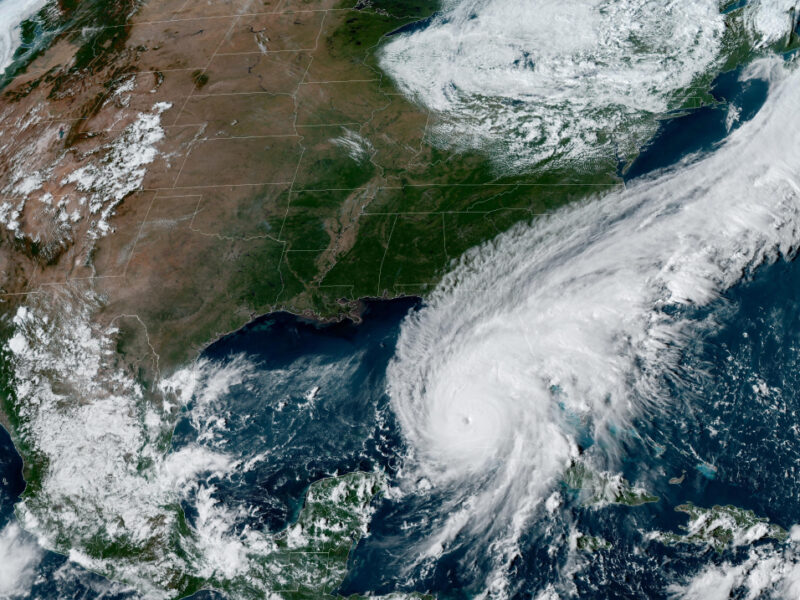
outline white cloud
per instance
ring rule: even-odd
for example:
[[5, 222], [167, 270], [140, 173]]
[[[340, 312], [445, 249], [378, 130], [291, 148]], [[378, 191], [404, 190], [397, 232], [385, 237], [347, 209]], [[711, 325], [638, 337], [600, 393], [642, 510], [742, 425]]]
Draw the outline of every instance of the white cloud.
[[[760, 0], [753, 2], [749, 2], [745, 8], [745, 20], [749, 28], [758, 39], [756, 45], [763, 46], [788, 39], [790, 28], [790, 11], [800, 9], [800, 2], [796, 0]], [[795, 14], [795, 19], [800, 15]]]
[[613, 156], [614, 145], [625, 152], [641, 143], [653, 129], [653, 121], [642, 118], [669, 109], [671, 94], [692, 84], [695, 77], [711, 68], [719, 58], [724, 27], [717, 0], [577, 0], [450, 0], [425, 29], [399, 35], [385, 46], [380, 56], [381, 66], [393, 77], [400, 89], [438, 115], [433, 137], [442, 144], [489, 150], [497, 162], [512, 167], [525, 166], [556, 155], [570, 161], [594, 159], [600, 153]]
[[711, 565], [703, 568], [682, 585], [674, 585], [669, 588], [674, 597], [686, 600], [725, 600], [734, 597], [750, 600], [767, 597], [773, 597], [790, 599], [800, 597], [800, 552], [794, 541], [784, 546], [765, 546], [752, 548], [745, 560], [735, 565], [726, 561], [719, 565]]
[[21, 39], [19, 26], [26, 19], [30, 17], [46, 4], [46, 0], [6, 0], [0, 3], [0, 75], [1, 77], [13, 60], [13, 55], [21, 43]]
[[[433, 141], [441, 146], [486, 151], [502, 169], [528, 168], [541, 161], [555, 159], [557, 165], [586, 168], [588, 161], [630, 155], [653, 134], [656, 124], [652, 117], [676, 108], [676, 93], [692, 96], [691, 88], [701, 74], [712, 73], [723, 63], [725, 22], [717, 0], [449, 0], [426, 27], [397, 35], [381, 49], [380, 63], [404, 93], [434, 113], [436, 120], [430, 130]], [[789, 10], [798, 0], [757, 0], [749, 2], [742, 17], [753, 45], [762, 46], [786, 38], [789, 30]]]
[[800, 122], [800, 72], [781, 80], [782, 70], [771, 72], [777, 79], [761, 112], [738, 130], [713, 154], [599, 200], [567, 208], [530, 226], [522, 226], [470, 252], [429, 298], [425, 308], [405, 321], [389, 376], [390, 397], [411, 450], [403, 484], [408, 494], [420, 494], [417, 482], [424, 477], [444, 498], [440, 520], [421, 526], [421, 556], [431, 544], [461, 543], [489, 549], [500, 571], [516, 555], [518, 539], [551, 491], [553, 482], [576, 451], [577, 422], [605, 443], [596, 445], [595, 460], [613, 463], [617, 444], [609, 428], [625, 429], [632, 416], [672, 405], [671, 397], [662, 387], [663, 377], [678, 369], [683, 343], [700, 333], [702, 324], [681, 316], [680, 306], [706, 304], [741, 279], [743, 271], [793, 251], [800, 239], [800, 140], [786, 123]]
[[0, 599], [27, 596], [35, 574], [35, 570], [41, 559], [43, 553], [32, 537], [23, 532], [17, 523], [11, 521], [0, 533]]

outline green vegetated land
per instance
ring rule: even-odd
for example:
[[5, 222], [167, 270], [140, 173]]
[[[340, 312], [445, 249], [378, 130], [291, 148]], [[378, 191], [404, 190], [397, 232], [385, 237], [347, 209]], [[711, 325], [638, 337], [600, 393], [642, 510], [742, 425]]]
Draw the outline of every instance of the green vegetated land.
[[[323, 51], [314, 65], [346, 65], [347, 74], [355, 83], [344, 86], [304, 115], [310, 123], [355, 123], [347, 126], [302, 129], [303, 156], [291, 187], [267, 199], [262, 190], [238, 201], [238, 210], [217, 235], [230, 260], [222, 271], [217, 245], [201, 247], [200, 267], [187, 276], [201, 285], [181, 288], [186, 303], [198, 301], [196, 289], [217, 286], [218, 303], [191, 329], [181, 319], [177, 304], [157, 289], [158, 312], [141, 311], [153, 331], [161, 323], [170, 323], [175, 335], [165, 328], [161, 332], [164, 366], [176, 365], [222, 330], [239, 327], [245, 318], [230, 308], [246, 306], [253, 314], [283, 308], [332, 318], [351, 311], [357, 298], [424, 294], [432, 288], [451, 263], [468, 249], [492, 238], [520, 222], [527, 222], [562, 205], [619, 187], [617, 157], [567, 170], [543, 163], [524, 175], [501, 175], [487, 156], [435, 148], [425, 139], [429, 116], [401, 96], [377, 66], [376, 51], [388, 33], [434, 13], [440, 3], [428, 0], [370, 0], [347, 12], [337, 27], [319, 39]], [[313, 486], [297, 526], [309, 535], [276, 537], [279, 550], [263, 560], [259, 582], [282, 576], [281, 593], [290, 598], [326, 598], [344, 578], [348, 553], [366, 525], [365, 510], [378, 488], [371, 475], [356, 474], [340, 480], [325, 480]], [[87, 19], [99, 17], [101, 5], [112, 7], [99, 22], [115, 25], [98, 29], [97, 37], [81, 38], [74, 69], [89, 73], [128, 37], [126, 20], [132, 5], [116, 2], [64, 3], [66, 19], [57, 27], [83, 29]], [[565, 473], [565, 487], [588, 505], [619, 504], [634, 506], [659, 500], [617, 476], [594, 472], [577, 462]], [[55, 34], [49, 34], [48, 14], [43, 12], [22, 26], [25, 44], [11, 73], [20, 73]], [[207, 585], [236, 592], [239, 597], [261, 597], [249, 578], [203, 581], [183, 572], [177, 597]], [[730, 34], [728, 68], [744, 62], [751, 54], [741, 35]], [[589, 551], [604, 548], [603, 539], [587, 537], [580, 544]], [[34, 496], [40, 475], [28, 468], [29, 496]], [[191, 532], [180, 521], [174, 539], [191, 538]], [[202, 87], [213, 85], [213, 78], [202, 72], [194, 82]], [[97, 554], [129, 551], [99, 543]], [[330, 486], [345, 484], [333, 503]], [[42, 461], [27, 461], [43, 472], [47, 465]], [[12, 402], [13, 390], [3, 390], [6, 403]], [[10, 373], [0, 373], [0, 381], [12, 380]], [[19, 447], [28, 460], [30, 449]], [[230, 315], [221, 326], [219, 315]], [[265, 217], [262, 207], [273, 207]], [[6, 405], [6, 415], [16, 414]]]
[[[330, 317], [351, 310], [349, 303], [363, 297], [392, 297], [402, 295], [422, 295], [431, 290], [454, 259], [468, 249], [495, 237], [515, 224], [529, 221], [571, 202], [617, 189], [622, 183], [616, 156], [571, 168], [542, 163], [523, 175], [502, 174], [487, 156], [432, 147], [425, 136], [426, 115], [397, 92], [389, 78], [379, 70], [376, 54], [385, 37], [404, 25], [434, 14], [439, 2], [365, 2], [345, 18], [343, 24], [323, 41], [331, 56], [350, 63], [354, 77], [368, 69], [380, 80], [359, 92], [375, 98], [375, 111], [354, 130], [372, 145], [358, 161], [341, 148], [322, 150], [322, 135], [330, 137], [330, 132], [303, 132], [306, 155], [294, 187], [285, 197], [286, 210], [267, 221], [267, 230], [280, 233], [278, 239], [266, 240], [240, 260], [240, 273], [233, 286], [254, 312], [263, 312], [268, 306]], [[722, 70], [734, 68], [752, 58], [752, 44], [734, 10], [724, 38], [722, 66], [698, 78], [691, 88], [674, 97], [674, 108], [692, 109], [715, 101], [708, 92], [711, 81]]]
[[588, 552], [595, 552], [603, 550], [608, 550], [612, 548], [612, 544], [603, 538], [601, 537], [593, 536], [582, 534], [578, 534], [576, 541], [576, 548], [581, 551]]
[[56, 2], [49, 2], [39, 11], [20, 25], [21, 45], [15, 52], [12, 63], [4, 73], [0, 73], [0, 90], [2, 90], [18, 76], [25, 73], [31, 63], [60, 38], [68, 39], [77, 49], [69, 71], [38, 79], [30, 85], [36, 86], [43, 82], [57, 81], [52, 94], [58, 94], [60, 88], [58, 80], [67, 77], [72, 73], [82, 72], [84, 76], [105, 64], [107, 59], [123, 47], [130, 30], [128, 20], [141, 4], [141, 0], [60, 0]]
[[[427, 294], [465, 250], [492, 239], [518, 223], [525, 223], [569, 203], [620, 188], [619, 161], [630, 162], [635, 156], [610, 156], [575, 166], [563, 166], [556, 156], [521, 174], [504, 173], [490, 157], [477, 152], [462, 152], [433, 145], [427, 134], [436, 119], [404, 97], [379, 67], [380, 47], [396, 30], [435, 14], [439, 0], [366, 0], [356, 3], [346, 0], [326, 16], [308, 74], [312, 85], [300, 86], [296, 119], [301, 159], [271, 144], [260, 148], [258, 160], [246, 156], [255, 146], [236, 148], [254, 169], [279, 162], [287, 180], [296, 171], [290, 187], [239, 187], [235, 198], [204, 197], [195, 230], [211, 234], [182, 259], [180, 285], [167, 285], [137, 303], [137, 312], [146, 323], [166, 369], [183, 363], [217, 336], [240, 327], [254, 316], [279, 309], [328, 319], [356, 313], [358, 298]], [[717, 72], [748, 61], [753, 47], [734, 9], [724, 38], [722, 63], [673, 98], [675, 109], [713, 102], [706, 89]], [[99, 28], [97, 35], [117, 37], [95, 39], [90, 28], [73, 40], [81, 55], [66, 75], [54, 73], [55, 87], [71, 74], [92, 75], [128, 38], [130, 25]], [[94, 13], [101, 23], [117, 24], [138, 5], [132, 0], [79, 3], [63, 12], [70, 24], [82, 24]], [[29, 49], [19, 55], [20, 66], [30, 59], [30, 49], [44, 47], [45, 12], [24, 24]], [[204, 92], [213, 88], [221, 73], [198, 71], [190, 77]], [[110, 86], [136, 65], [120, 60], [108, 74]], [[207, 206], [222, 205], [212, 223], [201, 222]], [[140, 333], [123, 328], [123, 333], [139, 342]], [[312, 83], [337, 80], [345, 83], [325, 86]], [[99, 17], [98, 7], [109, 5], [111, 9]], [[61, 24], [60, 35], [74, 27]]]
[[[588, 166], [583, 170], [539, 168], [525, 175], [500, 175], [490, 159], [477, 153], [460, 153], [431, 146], [425, 136], [428, 115], [401, 96], [377, 66], [376, 52], [384, 37], [400, 27], [433, 14], [439, 2], [380, 2], [369, 2], [348, 14], [341, 26], [324, 40], [329, 56], [351, 65], [351, 77], [373, 76], [377, 80], [366, 88], [340, 91], [346, 105], [350, 93], [368, 96], [375, 106], [368, 119], [351, 128], [371, 146], [356, 160], [340, 147], [326, 146], [331, 130], [303, 131], [306, 153], [293, 189], [285, 194], [286, 210], [267, 220], [266, 230], [279, 234], [279, 240], [267, 239], [241, 259], [239, 279], [232, 284], [256, 313], [271, 305], [329, 317], [350, 310], [342, 300], [424, 294], [433, 287], [452, 261], [468, 249], [490, 239], [519, 222], [525, 222], [572, 201], [619, 186], [614, 161]], [[343, 109], [344, 118], [359, 122], [357, 113]]]
[[585, 506], [602, 506], [610, 504], [617, 504], [629, 506], [636, 506], [660, 501], [658, 497], [651, 494], [644, 489], [631, 484], [619, 474], [612, 474], [605, 472], [597, 472], [582, 462], [576, 460], [566, 471], [563, 478], [563, 485], [567, 492], [578, 500]]
[[753, 511], [730, 505], [707, 508], [701, 507], [689, 502], [678, 506], [675, 510], [689, 515], [689, 522], [683, 526], [684, 533], [680, 534], [669, 532], [660, 534], [657, 539], [667, 544], [690, 544], [712, 547], [718, 554], [732, 545], [748, 544], [767, 538], [782, 541], [788, 539], [788, 533], [781, 527], [772, 523], [766, 518], [757, 516]]
[[[322, 600], [337, 597], [335, 590], [343, 581], [347, 571], [347, 562], [351, 550], [365, 531], [369, 515], [369, 504], [380, 489], [381, 477], [373, 473], [355, 472], [343, 476], [324, 479], [313, 484], [307, 492], [306, 501], [297, 521], [276, 538], [276, 552], [266, 557], [252, 556], [259, 568], [243, 577], [209, 582], [210, 587], [223, 590], [238, 598], [262, 598], [269, 589], [286, 600]], [[413, 593], [394, 596], [405, 600], [433, 600], [432, 596]], [[350, 596], [351, 600], [360, 600], [361, 596]]]

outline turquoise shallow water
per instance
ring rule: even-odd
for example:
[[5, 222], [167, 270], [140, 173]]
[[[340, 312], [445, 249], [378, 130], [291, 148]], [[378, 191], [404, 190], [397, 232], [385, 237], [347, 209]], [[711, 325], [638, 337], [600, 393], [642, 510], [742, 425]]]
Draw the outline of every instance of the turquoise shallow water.
[[[278, 532], [296, 517], [309, 484], [325, 476], [351, 471], [396, 468], [399, 442], [384, 388], [386, 368], [392, 356], [402, 318], [419, 303], [415, 298], [383, 302], [366, 302], [361, 325], [348, 321], [324, 326], [283, 313], [267, 316], [210, 346], [202, 357], [222, 365], [243, 357], [250, 366], [250, 374], [215, 400], [211, 413], [225, 416], [225, 425], [215, 437], [214, 448], [246, 461], [259, 458], [252, 470], [217, 484], [219, 498], [232, 507], [246, 506], [255, 511], [251, 526]], [[186, 417], [178, 423], [173, 444], [175, 450], [198, 442], [198, 431], [191, 418], [197, 411], [195, 402], [186, 406]]]
[[[721, 554], [692, 547], [671, 547], [646, 539], [648, 530], [679, 532], [687, 517], [673, 509], [687, 500], [703, 506], [728, 503], [750, 509], [787, 528], [800, 519], [799, 441], [800, 387], [800, 264], [781, 262], [744, 274], [743, 282], [703, 310], [687, 309], [687, 316], [709, 325], [685, 352], [682, 377], [663, 381], [675, 403], [659, 414], [650, 414], [629, 430], [619, 431], [622, 473], [631, 481], [644, 481], [660, 501], [633, 508], [617, 506], [597, 510], [584, 507], [568, 494], [554, 525], [531, 524], [511, 573], [513, 597], [528, 598], [531, 592], [562, 583], [570, 558], [563, 540], [573, 527], [611, 541], [613, 548], [588, 555], [570, 577], [578, 596], [586, 598], [669, 598], [670, 588], [710, 565], [738, 564], [748, 559], [749, 547], [733, 548]], [[249, 508], [240, 526], [276, 532], [296, 517], [309, 483], [336, 472], [380, 468], [393, 480], [406, 452], [385, 392], [385, 374], [404, 315], [420, 306], [417, 299], [367, 303], [362, 325], [349, 322], [322, 326], [284, 313], [267, 316], [209, 346], [202, 358], [219, 367], [241, 358], [252, 367], [245, 378], [215, 399], [202, 415], [222, 418], [213, 440], [202, 441], [197, 398], [187, 406], [175, 430], [173, 449], [203, 442], [243, 460], [258, 459], [253, 468], [217, 482], [215, 498], [230, 509]], [[439, 598], [468, 598], [478, 593], [487, 573], [491, 549], [475, 549], [456, 543], [431, 569], [403, 572], [416, 535], [441, 507], [435, 494], [425, 497], [378, 500], [370, 534], [355, 548], [341, 593], [386, 592], [398, 589], [433, 591]], [[625, 176], [643, 176], [695, 152], [710, 151], [726, 134], [725, 118], [729, 101], [740, 107], [740, 122], [759, 110], [766, 90], [759, 81], [740, 86], [734, 72], [718, 79], [715, 91], [721, 104], [667, 121]], [[44, 553], [30, 596], [40, 598], [130, 598], [136, 595], [107, 584], [101, 577], [65, 565], [64, 557]], [[0, 529], [13, 519], [12, 506], [23, 487], [20, 461], [6, 436], [0, 436]], [[190, 522], [197, 514], [191, 497], [184, 504]], [[669, 485], [668, 479], [686, 474], [681, 485]], [[588, 452], [594, 442], [588, 434], [581, 443]], [[759, 546], [779, 548], [777, 542], [765, 541]]]
[[[571, 528], [612, 541], [612, 549], [588, 555], [572, 579], [581, 598], [668, 598], [670, 589], [705, 567], [746, 561], [750, 547], [733, 548], [721, 553], [694, 547], [674, 547], [647, 540], [647, 531], [679, 532], [687, 517], [673, 509], [687, 500], [701, 506], [729, 503], [755, 512], [788, 529], [800, 513], [798, 467], [800, 463], [800, 393], [800, 262], [781, 262], [760, 268], [716, 302], [702, 309], [686, 309], [688, 317], [707, 324], [704, 335], [686, 349], [682, 378], [664, 380], [674, 404], [617, 433], [622, 448], [621, 467], [628, 480], [644, 482], [660, 501], [636, 507], [612, 506], [599, 510], [583, 506], [567, 490], [556, 526], [532, 524], [511, 574], [519, 599], [530, 590], [561, 583], [570, 557], [560, 536], [568, 536]], [[265, 447], [271, 451], [258, 468], [243, 477], [220, 483], [219, 499], [231, 507], [257, 507], [248, 525], [277, 531], [295, 516], [308, 483], [334, 472], [381, 467], [392, 477], [406, 453], [384, 392], [384, 375], [404, 313], [416, 309], [414, 300], [370, 304], [361, 326], [348, 323], [321, 327], [285, 314], [271, 315], [210, 347], [204, 357], [221, 363], [244, 355], [257, 366], [253, 375], [221, 397], [217, 408], [227, 419], [221, 448], [249, 457]], [[425, 534], [425, 522], [435, 519], [440, 505], [435, 494], [378, 501], [370, 536], [362, 540], [351, 556], [350, 574], [341, 589], [342, 594], [416, 589], [433, 591], [439, 598], [467, 598], [479, 592], [489, 567], [489, 555], [456, 543], [431, 570], [401, 575], [417, 534]], [[196, 442], [196, 434], [186, 421], [178, 426], [175, 447]], [[309, 405], [306, 392], [318, 388], [313, 405]], [[669, 477], [685, 477], [680, 485], [669, 484]], [[757, 545], [779, 548], [775, 541], [761, 541]], [[762, 384], [771, 391], [765, 395], [753, 388]], [[587, 436], [583, 447], [590, 452], [593, 441]]]
[[[580, 506], [566, 495], [560, 528], [543, 530], [533, 524], [513, 571], [521, 599], [525, 591], [558, 581], [568, 558], [564, 548], [550, 552], [553, 538], [566, 533], [576, 522], [583, 532], [613, 541], [613, 549], [592, 554], [572, 578], [582, 598], [667, 598], [669, 586], [709, 565], [745, 561], [749, 548], [731, 549], [721, 554], [692, 547], [670, 547], [644, 539], [647, 530], [678, 531], [687, 518], [673, 508], [687, 500], [703, 506], [728, 503], [752, 510], [789, 529], [800, 516], [800, 379], [800, 262], [781, 262], [763, 267], [721, 299], [691, 317], [715, 323], [685, 354], [685, 377], [673, 386], [674, 407], [669, 411], [636, 424], [633, 430], [618, 432], [624, 449], [623, 470], [630, 480], [644, 480], [660, 502], [632, 508], [619, 506], [596, 510]], [[269, 316], [211, 346], [203, 356], [214, 362], [245, 355], [258, 367], [253, 376], [220, 398], [219, 411], [232, 414], [222, 435], [224, 448], [246, 457], [268, 449], [269, 455], [255, 471], [220, 484], [219, 499], [230, 506], [256, 506], [248, 525], [275, 531], [296, 516], [306, 487], [314, 480], [337, 471], [382, 467], [391, 475], [402, 461], [403, 446], [383, 391], [383, 377], [403, 315], [417, 305], [413, 300], [371, 304], [362, 325], [347, 323], [323, 327], [283, 314]], [[369, 537], [362, 540], [351, 557], [351, 573], [341, 591], [345, 593], [415, 588], [434, 591], [440, 598], [468, 598], [476, 591], [486, 565], [460, 549], [445, 554], [432, 572], [417, 573], [412, 581], [395, 576], [410, 542], [407, 525], [433, 515], [437, 509], [435, 497], [427, 501], [379, 500]], [[34, 598], [128, 598], [134, 595], [107, 586], [99, 576], [64, 567], [64, 558], [47, 553], [39, 568], [40, 577], [34, 587]], [[0, 517], [5, 525], [11, 517], [11, 504], [22, 488], [20, 461], [4, 432], [0, 439]], [[195, 440], [195, 432], [186, 420], [176, 429], [175, 448]], [[306, 392], [319, 385], [313, 410], [306, 404]], [[686, 473], [682, 485], [670, 485], [666, 479]], [[770, 392], [765, 395], [753, 390], [761, 382]], [[778, 547], [777, 542], [767, 541], [758, 544]]]

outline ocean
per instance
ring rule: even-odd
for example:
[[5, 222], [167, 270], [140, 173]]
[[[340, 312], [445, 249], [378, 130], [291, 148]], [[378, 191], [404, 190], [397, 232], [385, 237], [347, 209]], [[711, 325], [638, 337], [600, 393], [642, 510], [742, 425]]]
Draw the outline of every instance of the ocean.
[[[777, 542], [765, 539], [718, 553], [705, 547], [659, 544], [651, 532], [681, 533], [687, 518], [674, 507], [689, 501], [701, 506], [733, 503], [790, 530], [800, 510], [798, 487], [800, 390], [800, 263], [781, 259], [742, 272], [740, 282], [706, 305], [679, 307], [701, 332], [681, 349], [680, 368], [664, 376], [660, 383], [671, 390], [672, 405], [638, 415], [629, 428], [616, 431], [618, 466], [628, 481], [644, 482], [659, 501], [638, 506], [589, 507], [560, 486], [560, 501], [547, 518], [531, 522], [518, 541], [517, 554], [508, 562], [508, 596], [526, 598], [531, 591], [569, 590], [581, 597], [669, 598], [700, 573], [733, 568], [745, 578], [747, 566], [785, 554]], [[425, 306], [421, 299], [406, 298], [388, 301], [364, 301], [363, 322], [318, 323], [284, 313], [269, 314], [206, 347], [200, 360], [238, 371], [236, 383], [194, 398], [183, 408], [172, 439], [173, 452], [200, 442], [233, 456], [250, 466], [215, 484], [215, 500], [242, 517], [238, 526], [277, 533], [297, 517], [309, 484], [323, 477], [356, 470], [383, 470], [389, 478], [386, 496], [378, 500], [369, 535], [361, 540], [350, 557], [350, 573], [339, 591], [343, 594], [403, 590], [430, 591], [439, 598], [471, 598], [481, 592], [494, 568], [486, 548], [476, 551], [468, 538], [453, 537], [439, 548], [434, 560], [416, 561], [428, 527], [440, 520], [445, 499], [422, 478], [417, 483], [420, 494], [401, 491], [409, 452], [387, 392], [387, 371], [393, 361], [404, 318]], [[731, 132], [755, 116], [766, 100], [767, 84], [759, 79], [739, 80], [739, 71], [721, 75], [713, 86], [717, 104], [665, 120], [658, 134], [624, 174], [628, 184], [714, 147]], [[22, 492], [21, 461], [5, 432], [0, 433], [0, 531], [31, 556], [31, 597], [129, 599], [136, 595], [75, 566], [57, 554], [42, 552], [14, 524], [13, 505]], [[569, 541], [579, 527], [581, 533], [608, 540], [612, 547], [577, 557]], [[188, 499], [184, 506], [189, 522], [197, 518], [195, 506]], [[587, 438], [581, 453], [604, 442]]]

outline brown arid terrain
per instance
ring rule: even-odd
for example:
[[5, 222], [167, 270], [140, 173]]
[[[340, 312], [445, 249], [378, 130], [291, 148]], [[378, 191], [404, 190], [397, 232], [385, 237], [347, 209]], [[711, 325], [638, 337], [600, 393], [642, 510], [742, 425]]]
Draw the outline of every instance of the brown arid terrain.
[[[46, 550], [147, 598], [179, 599], [203, 589], [223, 590], [233, 598], [332, 598], [346, 577], [351, 549], [369, 530], [376, 496], [387, 490], [384, 474], [318, 466], [302, 507], [285, 507], [287, 529], [270, 529], [248, 500], [227, 506], [217, 485], [236, 476], [257, 478], [254, 495], [269, 488], [253, 467], [272, 452], [271, 446], [231, 451], [216, 442], [228, 416], [252, 420], [248, 410], [217, 411], [210, 397], [240, 385], [256, 404], [264, 398], [243, 384], [252, 367], [236, 355], [215, 364], [209, 344], [270, 312], [286, 311], [318, 321], [359, 320], [365, 298], [423, 297], [436, 286], [459, 288], [453, 337], [440, 336], [442, 344], [486, 338], [479, 315], [486, 313], [503, 328], [479, 354], [503, 354], [506, 332], [520, 328], [518, 373], [534, 361], [550, 364], [549, 345], [536, 355], [526, 335], [527, 321], [545, 324], [565, 365], [573, 360], [569, 339], [554, 326], [573, 306], [543, 312], [537, 299], [562, 297], [561, 277], [536, 296], [537, 279], [507, 276], [511, 322], [484, 292], [496, 284], [471, 273], [494, 274], [501, 262], [481, 262], [481, 254], [530, 230], [520, 227], [565, 205], [622, 188], [636, 158], [665, 121], [699, 107], [725, 105], [709, 91], [717, 76], [798, 46], [794, 11], [767, 45], [749, 33], [739, 2], [713, 9], [710, 59], [645, 107], [632, 100], [653, 95], [650, 84], [597, 109], [607, 125], [585, 132], [590, 153], [570, 155], [571, 131], [582, 104], [572, 105], [560, 122], [539, 124], [559, 142], [551, 147], [534, 135], [521, 144], [552, 149], [528, 163], [485, 145], [464, 144], [438, 107], [380, 69], [382, 51], [437, 12], [438, 0], [56, 0], [23, 24], [13, 69], [0, 77], [0, 418], [23, 462], [24, 488], [12, 499], [15, 526], [36, 542], [35, 555]], [[524, 451], [522, 465], [539, 465], [529, 457], [558, 428], [540, 429], [551, 418], [521, 402], [500, 419], [483, 411], [485, 386], [480, 381], [470, 401], [488, 419], [473, 443], [462, 433], [473, 417], [450, 419], [449, 404], [437, 414], [409, 405], [421, 421], [445, 419], [448, 446], [431, 445], [430, 456], [464, 462], [453, 481], [472, 479], [483, 469], [482, 443], [512, 439]], [[650, 268], [672, 269], [671, 254], [633, 254], [633, 286], [618, 285], [597, 313], [587, 279], [594, 238], [578, 248], [578, 274], [563, 277], [580, 288], [576, 332], [620, 313], [618, 330], [597, 326], [599, 343], [583, 344], [600, 357], [606, 340], [638, 340], [631, 322], [653, 322], [635, 290], [651, 293]], [[592, 501], [640, 506], [659, 499], [623, 479], [574, 465], [562, 481], [572, 490], [592, 490]], [[662, 56], [663, 32], [658, 26], [646, 46], [632, 33], [614, 51], [613, 81], [627, 79], [630, 43], [651, 75], [682, 56]], [[534, 385], [516, 385], [495, 406], [539, 388], [562, 411], [560, 377], [534, 375]], [[589, 235], [607, 219], [602, 211], [573, 226], [559, 217], [537, 221], [537, 227], [557, 223], [552, 237]], [[619, 242], [628, 230], [615, 224], [595, 279], [639, 247]], [[442, 380], [466, 388], [483, 374], [483, 358], [448, 370]], [[407, 378], [424, 389], [431, 355], [410, 344], [403, 352], [418, 359]], [[574, 461], [579, 439], [571, 428], [553, 465]], [[461, 530], [414, 553], [434, 563]], [[516, 569], [516, 541], [492, 564], [493, 574]], [[424, 598], [427, 584], [399, 582], [409, 590], [396, 595], [386, 579], [387, 598]], [[520, 261], [546, 247], [550, 238], [526, 238]], [[629, 368], [591, 357], [590, 369], [618, 374]], [[486, 106], [536, 105], [526, 93]], [[302, 406], [313, 407], [320, 385], [302, 388]], [[538, 470], [508, 472], [508, 481], [526, 483]], [[725, 106], [728, 133], [738, 120], [741, 108]], [[196, 441], [180, 443], [182, 422], [197, 430]], [[511, 497], [487, 478], [486, 497]], [[607, 547], [604, 538], [588, 537], [582, 543], [592, 551]], [[355, 404], [341, 430], [365, 417]], [[375, 438], [390, 439], [382, 417], [376, 420]], [[511, 438], [517, 420], [536, 434]], [[379, 379], [374, 394], [387, 400], [392, 391]], [[432, 490], [427, 472], [410, 487]], [[442, 505], [457, 517], [469, 502]], [[666, 200], [654, 221], [676, 211]], [[629, 234], [646, 246], [646, 227]], [[570, 245], [553, 262], [573, 260]], [[494, 521], [494, 502], [479, 527]], [[508, 515], [531, 515], [512, 503]], [[530, 266], [508, 260], [513, 272]], [[469, 100], [482, 110], [483, 93]], [[545, 501], [550, 516], [561, 505]], [[367, 364], [366, 351], [351, 362]]]
[[2, 106], [2, 145], [0, 149], [3, 237], [3, 289], [9, 308], [27, 295], [49, 294], [65, 285], [89, 288], [103, 299], [99, 320], [121, 326], [122, 347], [129, 357], [151, 355], [142, 365], [152, 379], [150, 364], [171, 370], [221, 334], [238, 328], [258, 314], [280, 309], [326, 318], [357, 313], [359, 297], [419, 294], [430, 288], [449, 262], [471, 246], [564, 200], [618, 184], [606, 165], [586, 177], [550, 175], [536, 195], [527, 194], [540, 180], [497, 181], [483, 158], [442, 153], [424, 143], [429, 116], [397, 93], [374, 64], [374, 46], [387, 31], [425, 15], [431, 7], [399, 4], [391, 14], [367, 4], [352, 6], [333, 0], [285, 0], [210, 2], [171, 0], [144, 3], [131, 19], [123, 45], [79, 72], [69, 68], [76, 47], [59, 40], [6, 89]]
[[[359, 217], [379, 186], [390, 179], [379, 174], [380, 165], [414, 161], [419, 152], [426, 116], [395, 95], [381, 91], [379, 75], [360, 57], [340, 58], [330, 39], [354, 13], [333, 0], [313, 1], [284, 0], [215, 2], [167, 1], [145, 3], [131, 20], [124, 48], [104, 56], [98, 65], [75, 73], [68, 70], [76, 48], [65, 39], [53, 45], [6, 89], [1, 108], [0, 185], [2, 192], [2, 284], [6, 306], [12, 309], [26, 296], [56, 294], [60, 288], [89, 288], [103, 299], [99, 320], [122, 326], [124, 345], [132, 357], [152, 353], [143, 365], [152, 377], [149, 366], [174, 367], [216, 336], [240, 326], [257, 313], [279, 308], [301, 311], [313, 309], [306, 289], [284, 291], [281, 270], [291, 271], [294, 258], [319, 260], [315, 281], [356, 241]], [[374, 161], [368, 184], [352, 191], [327, 191], [326, 174], [338, 178], [336, 161], [350, 149]], [[286, 238], [295, 221], [316, 219], [317, 235]], [[253, 302], [244, 269], [257, 279], [264, 273], [266, 288]], [[379, 151], [360, 147], [365, 131], [380, 137]], [[333, 290], [332, 296], [348, 296], [348, 289]]]
[[[358, 298], [366, 295], [355, 283], [327, 282], [326, 275], [355, 248], [366, 209], [390, 189], [399, 189], [396, 173], [421, 161], [426, 116], [386, 87], [381, 74], [369, 65], [371, 50], [360, 42], [420, 17], [421, 11], [403, 17], [329, 0], [216, 1], [156, 0], [135, 7], [118, 33], [90, 38], [108, 41], [88, 50], [65, 31], [4, 88], [0, 106], [0, 289], [2, 296], [2, 422], [25, 461], [26, 495], [16, 506], [18, 520], [46, 549], [70, 556], [77, 564], [153, 597], [184, 597], [203, 587], [226, 589], [238, 597], [256, 597], [291, 586], [285, 597], [324, 598], [344, 576], [348, 554], [369, 516], [375, 475], [362, 473], [352, 476], [353, 500], [323, 509], [337, 531], [323, 531], [303, 547], [263, 534], [235, 538], [241, 557], [234, 573], [203, 566], [216, 549], [198, 546], [203, 537], [187, 527], [177, 482], [164, 480], [181, 389], [167, 381], [213, 340], [259, 315], [279, 308], [330, 320], [358, 313]], [[396, 295], [391, 281], [381, 290], [376, 276], [368, 294]], [[71, 486], [78, 472], [88, 476], [84, 485]], [[193, 458], [178, 469], [191, 478]], [[360, 271], [358, 257], [344, 277]], [[214, 454], [205, 468], [219, 468]]]
[[54, 44], [5, 90], [1, 111], [0, 180], [3, 247], [2, 285], [8, 308], [27, 296], [49, 294], [64, 286], [89, 288], [103, 299], [99, 320], [122, 327], [122, 347], [130, 357], [152, 354], [142, 365], [151, 379], [150, 363], [171, 370], [221, 334], [236, 329], [258, 314], [280, 309], [326, 318], [357, 313], [359, 297], [418, 294], [431, 287], [450, 261], [471, 246], [570, 197], [617, 184], [607, 175], [583, 177], [588, 186], [550, 174], [545, 191], [532, 200], [518, 180], [497, 182], [482, 158], [442, 153], [424, 143], [429, 116], [397, 93], [374, 64], [374, 46], [387, 31], [424, 16], [431, 7], [398, 4], [392, 14], [367, 4], [352, 6], [333, 0], [286, 0], [211, 2], [168, 0], [143, 4], [130, 20], [123, 45], [102, 53], [85, 69], [70, 68], [76, 48], [66, 38]]

